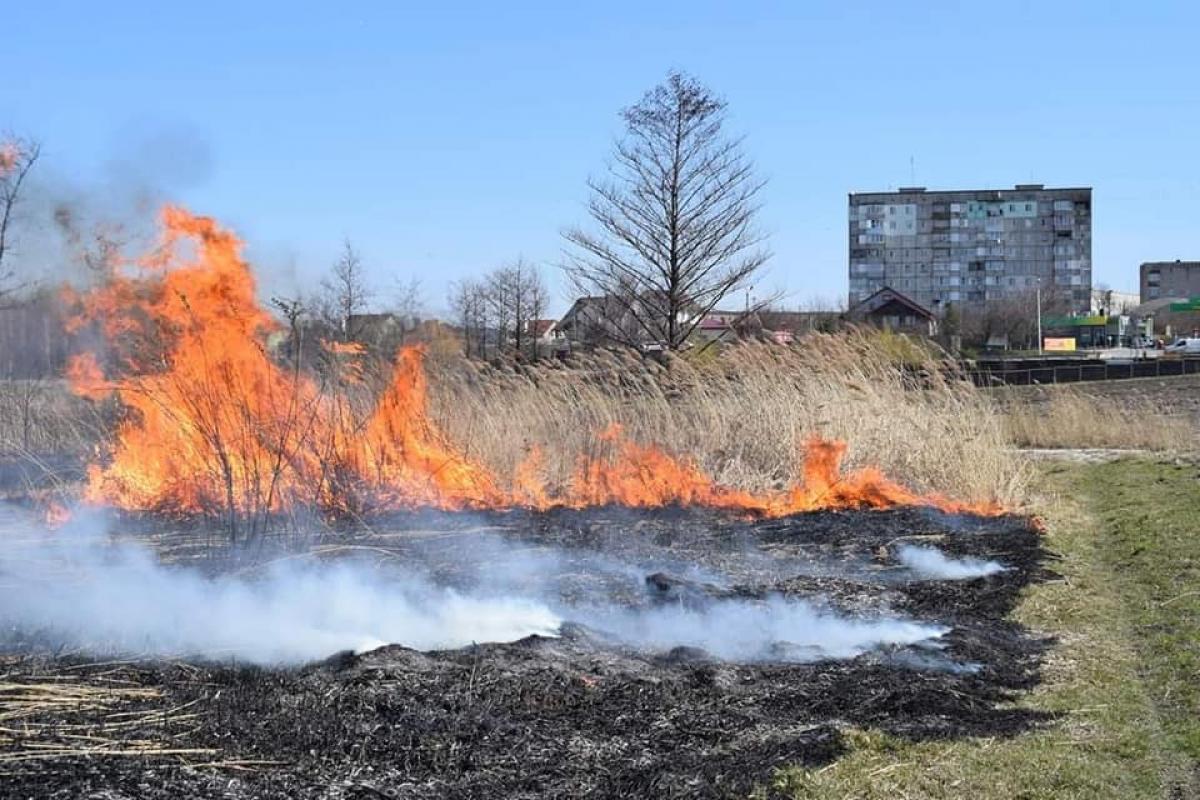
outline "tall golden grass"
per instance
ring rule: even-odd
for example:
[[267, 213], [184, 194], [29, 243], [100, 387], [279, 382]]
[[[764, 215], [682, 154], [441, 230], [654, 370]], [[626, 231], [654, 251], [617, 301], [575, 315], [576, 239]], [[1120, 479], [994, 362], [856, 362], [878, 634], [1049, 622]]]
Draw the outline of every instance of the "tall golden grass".
[[[502, 477], [512, 476], [533, 447], [541, 450], [547, 486], [567, 482], [581, 456], [593, 456], [607, 446], [596, 434], [617, 423], [630, 438], [693, 461], [720, 483], [750, 490], [778, 489], [793, 483], [802, 468], [803, 442], [814, 434], [848, 442], [847, 467], [876, 466], [897, 481], [921, 492], [937, 492], [964, 501], [996, 500], [1014, 507], [1023, 503], [1030, 475], [1019, 447], [1122, 447], [1164, 450], [1196, 447], [1196, 429], [1186, 417], [1139, 413], [1074, 389], [1059, 387], [1044, 396], [975, 388], [938, 353], [910, 339], [872, 332], [811, 333], [793, 346], [746, 343], [656, 361], [631, 351], [605, 350], [530, 365], [472, 362], [444, 349], [429, 353], [430, 415], [454, 445]], [[56, 382], [0, 382], [0, 449], [12, 456], [69, 453], [88, 458], [115, 418], [113, 410], [71, 396], [63, 383]], [[374, 399], [368, 385], [386, 380], [385, 370], [350, 399], [364, 416]]]
[[1048, 396], [1040, 398], [1025, 394], [1011, 393], [1002, 399], [1002, 417], [1008, 438], [1017, 446], [1040, 448], [1102, 448], [1165, 451], [1194, 449], [1197, 443], [1197, 428], [1185, 413], [1163, 413], [1155, 409], [1133, 408], [1118, 401], [1090, 395], [1075, 387], [1048, 387]]
[[631, 352], [597, 351], [566, 364], [490, 365], [453, 360], [433, 363], [431, 410], [442, 429], [470, 455], [506, 476], [533, 446], [544, 452], [548, 480], [569, 476], [577, 459], [596, 448], [596, 432], [618, 423], [631, 438], [693, 460], [722, 484], [749, 489], [779, 488], [794, 481], [802, 466], [803, 441], [815, 434], [847, 441], [849, 467], [873, 465], [913, 489], [943, 493], [965, 501], [998, 500], [1009, 505], [1022, 502], [1028, 469], [1010, 447], [992, 399], [907, 340], [863, 332], [809, 335], [796, 345], [740, 344], [699, 356], [667, 356], [662, 365]]

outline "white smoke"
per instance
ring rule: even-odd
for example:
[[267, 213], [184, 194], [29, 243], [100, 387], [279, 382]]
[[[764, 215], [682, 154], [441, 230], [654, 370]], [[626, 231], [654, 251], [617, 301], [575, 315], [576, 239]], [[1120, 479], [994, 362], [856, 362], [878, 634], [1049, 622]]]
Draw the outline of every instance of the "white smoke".
[[[795, 661], [852, 657], [881, 646], [901, 646], [932, 641], [947, 631], [942, 627], [886, 617], [863, 619], [843, 616], [800, 600], [775, 597], [760, 601], [724, 599], [690, 609], [674, 603], [638, 608], [611, 603], [606, 588], [593, 585], [587, 597], [564, 601], [554, 582], [565, 555], [551, 549], [525, 549], [495, 537], [455, 552], [464, 560], [471, 590], [453, 590], [412, 569], [384, 569], [359, 561], [281, 561], [252, 576], [229, 574], [209, 578], [196, 568], [166, 566], [144, 545], [110, 541], [98, 519], [81, 513], [64, 528], [50, 533], [23, 520], [14, 536], [12, 515], [0, 513], [0, 524], [11, 532], [0, 552], [0, 623], [8, 634], [35, 635], [88, 652], [234, 659], [263, 664], [296, 663], [323, 658], [341, 650], [362, 650], [393, 643], [421, 650], [456, 648], [474, 643], [513, 641], [533, 634], [556, 636], [564, 619], [580, 623], [627, 645], [656, 652], [680, 646], [702, 648], [717, 657], [734, 660], [778, 659]], [[645, 573], [629, 564], [601, 564], [597, 555], [597, 570], [610, 570], [627, 588], [640, 586]]]
[[198, 655], [210, 658], [231, 657], [257, 663], [292, 663], [325, 657], [343, 649], [363, 650], [394, 642], [422, 650], [462, 647], [475, 642], [512, 641], [532, 634], [555, 635], [562, 622], [546, 604], [527, 598], [472, 595], [437, 586], [419, 574], [387, 575], [361, 562], [308, 563], [280, 562], [254, 578], [231, 576], [208, 578], [195, 569], [163, 566], [146, 547], [130, 543], [108, 544], [94, 533], [88, 520], [81, 519], [39, 541], [31, 536], [24, 543], [6, 546], [0, 556], [0, 622], [44, 632], [86, 650], [109, 650], [156, 655]]
[[900, 646], [924, 643], [938, 638], [950, 630], [944, 627], [885, 617], [871, 619], [853, 618], [820, 609], [806, 601], [773, 596], [763, 601], [727, 600], [713, 603], [699, 611], [678, 604], [662, 606], [648, 611], [611, 606], [591, 610], [588, 619], [599, 628], [610, 631], [627, 643], [645, 648], [697, 647], [725, 660], [749, 661], [767, 658], [796, 661], [851, 658], [882, 646]]
[[921, 577], [944, 580], [960, 580], [987, 576], [1007, 569], [1001, 563], [973, 558], [950, 558], [936, 548], [907, 545], [899, 546], [897, 554], [899, 561]]

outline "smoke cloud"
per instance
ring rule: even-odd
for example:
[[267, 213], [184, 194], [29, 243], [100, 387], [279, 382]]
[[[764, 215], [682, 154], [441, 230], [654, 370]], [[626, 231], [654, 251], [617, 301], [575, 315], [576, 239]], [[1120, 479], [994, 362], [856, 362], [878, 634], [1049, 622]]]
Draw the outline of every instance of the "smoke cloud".
[[948, 632], [947, 628], [893, 618], [857, 619], [822, 610], [805, 601], [774, 596], [760, 602], [730, 600], [714, 603], [699, 611], [676, 605], [641, 611], [613, 606], [592, 609], [588, 617], [593, 625], [612, 632], [626, 643], [649, 649], [697, 647], [725, 660], [750, 661], [770, 658], [793, 661], [851, 658], [882, 646], [899, 646], [925, 643]]
[[[794, 598], [774, 597], [763, 600], [719, 599], [698, 607], [673, 603], [632, 606], [611, 601], [610, 587], [597, 584], [567, 602], [556, 583], [562, 573], [554, 567], [565, 556], [552, 550], [529, 551], [495, 536], [461, 558], [480, 562], [466, 567], [467, 587], [452, 588], [415, 568], [396, 569], [348, 559], [329, 561], [283, 560], [253, 574], [207, 576], [196, 568], [164, 565], [141, 544], [110, 541], [100, 518], [83, 513], [54, 533], [23, 519], [0, 555], [0, 621], [6, 630], [91, 652], [240, 660], [263, 664], [301, 663], [350, 649], [360, 651], [394, 643], [420, 650], [456, 648], [474, 643], [511, 641], [535, 634], [554, 637], [565, 621], [576, 622], [619, 644], [660, 653], [679, 646], [702, 648], [718, 658], [749, 661], [763, 659], [799, 661], [852, 657], [879, 647], [929, 643], [946, 632], [945, 628], [892, 617], [850, 618]], [[606, 581], [624, 581], [624, 588], [643, 587], [645, 571], [596, 555], [596, 568]]]
[[31, 537], [0, 555], [0, 621], [36, 631], [82, 649], [166, 655], [196, 655], [212, 658], [230, 657], [257, 663], [292, 663], [319, 658], [347, 649], [364, 650], [395, 642], [421, 650], [461, 647], [476, 642], [509, 641], [533, 634], [554, 635], [562, 621], [543, 603], [520, 597], [476, 596], [434, 585], [420, 574], [386, 574], [362, 562], [309, 563], [279, 562], [260, 575], [207, 577], [194, 568], [163, 566], [145, 546], [129, 543], [109, 544], [95, 529], [96, 520], [84, 518], [42, 539]]
[[910, 545], [902, 545], [897, 552], [898, 560], [921, 577], [943, 580], [961, 580], [987, 576], [1005, 570], [1004, 566], [997, 562], [971, 558], [958, 559], [949, 557], [936, 548]]

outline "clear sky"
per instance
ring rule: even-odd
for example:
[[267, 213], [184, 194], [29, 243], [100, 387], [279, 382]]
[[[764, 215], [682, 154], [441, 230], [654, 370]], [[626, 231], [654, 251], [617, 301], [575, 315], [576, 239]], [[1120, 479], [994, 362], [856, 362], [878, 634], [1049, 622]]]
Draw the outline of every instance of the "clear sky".
[[[421, 278], [431, 308], [444, 306], [447, 281], [482, 272], [520, 256], [551, 266], [559, 257], [562, 227], [584, 221], [585, 178], [600, 172], [619, 123], [617, 113], [674, 68], [690, 71], [729, 100], [731, 126], [768, 182], [761, 221], [775, 253], [761, 287], [786, 289], [792, 302], [844, 295], [847, 280], [846, 193], [916, 184], [936, 188], [1006, 187], [1019, 183], [1094, 187], [1094, 281], [1133, 290], [1140, 261], [1200, 257], [1200, 69], [1196, 62], [1197, 4], [1156, 2], [788, 3], [630, 2], [580, 3], [305, 3], [243, 1], [236, 3], [7, 3], [2, 15], [4, 79], [0, 84], [0, 126], [44, 143], [44, 179], [86, 188], [138, 181], [236, 228], [277, 291], [309, 287], [348, 236], [362, 252], [381, 290], [396, 276]], [[560, 308], [565, 306], [554, 267], [546, 267]]]

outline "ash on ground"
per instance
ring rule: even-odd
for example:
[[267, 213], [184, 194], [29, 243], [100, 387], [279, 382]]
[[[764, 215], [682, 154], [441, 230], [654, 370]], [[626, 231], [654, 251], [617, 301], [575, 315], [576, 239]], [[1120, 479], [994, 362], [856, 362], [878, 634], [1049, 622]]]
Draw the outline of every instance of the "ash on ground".
[[[285, 668], [198, 659], [134, 659], [65, 649], [45, 632], [10, 629], [0, 671], [0, 706], [19, 709], [25, 734], [0, 734], [0, 783], [8, 796], [138, 798], [210, 797], [265, 798], [737, 797], [766, 786], [778, 767], [828, 764], [843, 752], [841, 730], [858, 725], [913, 739], [1015, 735], [1046, 720], [1012, 702], [1037, 682], [1042, 655], [1049, 644], [1007, 619], [1023, 587], [1048, 576], [1039, 533], [1023, 518], [950, 517], [917, 508], [882, 512], [821, 512], [768, 521], [744, 521], [702, 511], [595, 509], [538, 514], [416, 515], [375, 522], [353, 539], [354, 551], [421, 567], [439, 585], [467, 589], [489, 579], [516, 593], [550, 593], [564, 610], [560, 634], [426, 652], [390, 645]], [[821, 638], [801, 643], [782, 638], [750, 651], [721, 652], [726, 638], [630, 634], [620, 616], [667, 611], [685, 620], [731, 608], [763, 613], [780, 604], [810, 609], [828, 622], [898, 620], [927, 632], [840, 651]], [[44, 699], [65, 685], [85, 700], [57, 704]], [[934, 556], [914, 570], [911, 547]], [[950, 561], [958, 566], [943, 579], [928, 572]], [[973, 578], [965, 565], [1000, 564]]]

